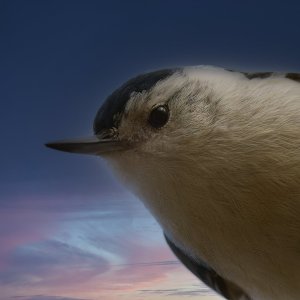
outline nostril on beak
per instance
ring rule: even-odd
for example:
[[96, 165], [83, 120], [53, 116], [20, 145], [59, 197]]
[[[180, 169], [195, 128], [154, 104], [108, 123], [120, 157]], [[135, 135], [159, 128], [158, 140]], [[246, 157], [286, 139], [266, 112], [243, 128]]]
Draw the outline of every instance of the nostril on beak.
[[118, 132], [117, 128], [113, 127], [112, 128], [99, 130], [96, 134], [96, 136], [100, 139], [106, 139], [117, 138], [118, 136]]

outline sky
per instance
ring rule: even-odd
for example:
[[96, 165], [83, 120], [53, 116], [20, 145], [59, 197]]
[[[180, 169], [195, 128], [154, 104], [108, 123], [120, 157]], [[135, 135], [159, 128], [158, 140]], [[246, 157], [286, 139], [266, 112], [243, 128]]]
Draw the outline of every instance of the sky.
[[146, 0], [108, 1], [48, 0], [6, 1], [0, 0], [0, 128], [1, 132], [0, 163], [0, 300], [124, 300], [191, 299], [214, 300], [221, 299], [202, 284], [178, 262], [166, 245], [160, 227], [139, 201], [112, 176], [109, 169], [100, 158], [60, 153], [44, 147], [44, 143], [54, 140], [91, 134], [93, 120], [97, 110], [108, 95], [122, 83], [131, 77], [141, 73], [162, 68], [189, 65], [212, 65], [245, 71], [300, 71], [300, 51], [299, 26], [300, 4], [294, 1], [254, 1]]

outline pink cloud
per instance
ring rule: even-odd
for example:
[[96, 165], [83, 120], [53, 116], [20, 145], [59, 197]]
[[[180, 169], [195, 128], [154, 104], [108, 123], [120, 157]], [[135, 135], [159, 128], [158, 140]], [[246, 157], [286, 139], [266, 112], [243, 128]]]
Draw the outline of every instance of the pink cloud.
[[[190, 279], [194, 279], [178, 262], [167, 246], [157, 227], [153, 228], [153, 221], [148, 222], [149, 215], [145, 218], [139, 215], [134, 224], [132, 214], [127, 214], [128, 205], [113, 203], [111, 208], [109, 204], [104, 207], [110, 214], [95, 214], [95, 210], [81, 212], [77, 210], [67, 214], [64, 210], [61, 214], [56, 210], [41, 209], [33, 199], [27, 209], [25, 205], [18, 209], [5, 209], [0, 212], [0, 243], [5, 246], [0, 251], [0, 281], [4, 279], [0, 285], [3, 300], [15, 295], [55, 295], [60, 297], [114, 300], [119, 299], [123, 296], [127, 299], [144, 299], [140, 291], [154, 289], [160, 286], [173, 286], [172, 279], [175, 275], [179, 278], [184, 278], [187, 273]], [[120, 257], [116, 260], [101, 255], [106, 252], [110, 253], [114, 257]], [[142, 231], [138, 225], [144, 226]], [[160, 239], [156, 236], [160, 233]]]
[[0, 251], [0, 271], [9, 266], [10, 255], [19, 247], [28, 244], [45, 239], [55, 232], [57, 225], [58, 215], [41, 210], [34, 209], [33, 205], [26, 208], [24, 206], [20, 208], [11, 207], [7, 208], [0, 209], [0, 242], [1, 246]]

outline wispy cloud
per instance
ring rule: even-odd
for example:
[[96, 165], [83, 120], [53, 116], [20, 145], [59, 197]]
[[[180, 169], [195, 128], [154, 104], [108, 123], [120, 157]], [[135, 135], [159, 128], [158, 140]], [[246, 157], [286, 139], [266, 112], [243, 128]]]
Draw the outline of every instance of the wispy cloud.
[[48, 240], [34, 245], [24, 247], [16, 250], [12, 255], [10, 262], [10, 268], [4, 272], [0, 272], [0, 283], [15, 285], [28, 285], [32, 286], [46, 284], [56, 285], [58, 286], [62, 284], [75, 284], [88, 280], [92, 277], [108, 270], [109, 266], [108, 262], [103, 258], [77, 248], [63, 242], [52, 240]]
[[186, 288], [182, 288], [162, 289], [147, 289], [141, 290], [139, 291], [143, 294], [153, 294], [163, 296], [197, 296], [197, 297], [205, 295], [211, 295], [214, 293], [209, 289], [204, 287], [202, 288], [198, 288], [192, 289]]
[[[1, 293], [0, 300], [12, 299], [17, 300], [67, 300], [84, 299], [93, 300], [140, 299], [142, 293], [150, 299], [158, 299], [163, 295], [183, 297], [206, 294], [201, 288], [190, 287], [190, 283], [199, 283], [178, 261], [167, 246], [162, 235], [161, 230], [155, 221], [136, 199], [118, 199], [112, 194], [102, 204], [101, 209], [95, 202], [91, 209], [75, 209], [68, 211], [59, 211], [59, 200], [55, 200], [55, 205], [49, 210], [38, 205], [30, 205], [26, 208], [19, 210], [20, 221], [16, 216], [10, 220], [7, 214], [6, 221], [8, 228], [7, 234], [2, 237], [3, 244], [9, 240], [10, 234], [15, 233], [15, 243], [10, 243], [10, 248], [2, 258], [8, 266], [0, 271], [0, 285]], [[26, 221], [23, 228], [22, 221]], [[189, 287], [183, 289], [188, 283]]]
[[55, 296], [51, 296], [39, 295], [35, 295], [33, 296], [15, 296], [10, 298], [10, 300], [88, 300], [90, 299], [76, 298], [65, 297]]

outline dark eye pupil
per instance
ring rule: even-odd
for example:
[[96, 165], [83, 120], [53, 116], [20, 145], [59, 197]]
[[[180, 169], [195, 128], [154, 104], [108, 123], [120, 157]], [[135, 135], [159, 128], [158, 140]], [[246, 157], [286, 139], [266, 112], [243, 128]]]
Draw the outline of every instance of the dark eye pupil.
[[162, 105], [153, 109], [150, 114], [149, 117], [148, 121], [151, 126], [155, 128], [159, 128], [163, 126], [168, 122], [169, 116], [169, 110], [167, 106]]

